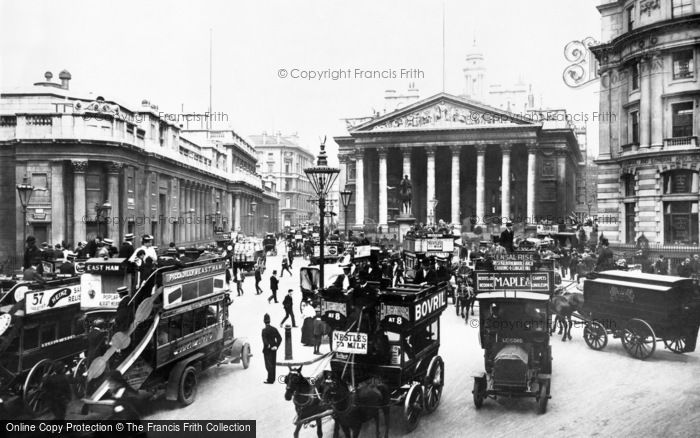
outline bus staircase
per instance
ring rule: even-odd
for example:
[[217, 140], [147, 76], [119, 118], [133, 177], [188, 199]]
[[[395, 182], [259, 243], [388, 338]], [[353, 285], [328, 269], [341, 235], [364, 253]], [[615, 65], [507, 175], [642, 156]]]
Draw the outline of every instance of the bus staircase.
[[[93, 361], [88, 370], [88, 381], [98, 378], [104, 374], [112, 356], [118, 353], [123, 358], [114, 369], [120, 372], [131, 387], [138, 390], [152, 373], [153, 369], [151, 365], [141, 357], [154, 335], [160, 319], [160, 314], [154, 311], [154, 303], [162, 292], [162, 288], [158, 288], [156, 280], [162, 272], [172, 270], [173, 267], [164, 267], [154, 271], [136, 292], [129, 302], [129, 308], [136, 308], [133, 319], [128, 330], [114, 333], [109, 343], [109, 347], [102, 356], [98, 357]], [[107, 392], [109, 385], [106, 379], [99, 384], [97, 389], [85, 399], [92, 403], [98, 402]], [[144, 322], [150, 322], [144, 332], [141, 327]], [[140, 338], [139, 342], [132, 347], [130, 342]], [[134, 336], [135, 331], [142, 336]]]

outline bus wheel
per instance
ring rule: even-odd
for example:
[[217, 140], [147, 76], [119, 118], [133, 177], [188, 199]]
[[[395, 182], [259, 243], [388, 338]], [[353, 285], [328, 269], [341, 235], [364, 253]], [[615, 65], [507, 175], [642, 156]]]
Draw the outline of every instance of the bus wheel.
[[181, 375], [178, 390], [178, 401], [185, 406], [192, 404], [196, 398], [197, 390], [197, 377], [196, 370], [193, 366], [188, 366]]

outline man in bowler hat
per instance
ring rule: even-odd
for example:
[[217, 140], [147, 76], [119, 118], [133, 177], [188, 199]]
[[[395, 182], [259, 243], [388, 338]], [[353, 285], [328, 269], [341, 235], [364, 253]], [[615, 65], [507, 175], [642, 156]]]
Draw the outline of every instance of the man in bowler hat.
[[264, 314], [264, 322], [265, 326], [262, 331], [263, 352], [265, 367], [267, 371], [267, 379], [262, 383], [271, 384], [275, 383], [276, 371], [276, 361], [277, 351], [282, 341], [282, 338], [278, 330], [274, 327], [270, 325], [270, 318], [269, 314]]

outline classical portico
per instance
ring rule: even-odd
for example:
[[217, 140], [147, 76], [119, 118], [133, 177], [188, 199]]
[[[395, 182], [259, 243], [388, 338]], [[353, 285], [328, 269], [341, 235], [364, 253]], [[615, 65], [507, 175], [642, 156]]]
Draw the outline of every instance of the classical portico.
[[413, 185], [412, 216], [422, 223], [432, 222], [434, 201], [436, 218], [462, 226], [464, 232], [476, 225], [499, 224], [509, 220], [530, 225], [540, 216], [555, 219], [568, 216], [574, 205], [574, 176], [580, 154], [573, 130], [565, 123], [552, 124], [501, 111], [476, 102], [442, 93], [390, 113], [348, 127], [349, 136], [334, 138], [340, 147], [341, 163], [345, 168], [343, 185], [349, 186], [354, 193], [354, 204], [350, 207], [348, 223], [355, 226], [381, 226], [385, 231], [387, 225], [392, 225], [399, 212], [398, 187], [403, 175], [408, 175]]

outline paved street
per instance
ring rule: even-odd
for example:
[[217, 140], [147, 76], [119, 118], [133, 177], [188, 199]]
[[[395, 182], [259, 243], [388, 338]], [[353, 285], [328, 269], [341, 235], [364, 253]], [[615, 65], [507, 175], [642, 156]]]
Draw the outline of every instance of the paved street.
[[[436, 413], [424, 418], [411, 436], [457, 437], [466, 433], [484, 436], [652, 436], [696, 436], [700, 426], [700, 353], [676, 355], [664, 349], [660, 342], [654, 356], [644, 362], [629, 358], [618, 339], [611, 339], [605, 350], [598, 352], [589, 349], [581, 337], [582, 327], [573, 329], [573, 341], [564, 343], [556, 335], [553, 339], [553, 370], [552, 396], [545, 416], [537, 416], [534, 400], [487, 400], [479, 412], [474, 407], [471, 394], [473, 374], [483, 370], [483, 354], [478, 341], [478, 330], [455, 315], [454, 308], [451, 304], [443, 316], [441, 353], [446, 365], [446, 383], [441, 404]], [[248, 371], [235, 364], [212, 369], [202, 374], [197, 401], [189, 407], [157, 411], [149, 419], [257, 419], [258, 437], [290, 436], [293, 430], [294, 409], [292, 403], [284, 401], [284, 385], [264, 385], [265, 372], [262, 358], [260, 334], [263, 314], [268, 311], [276, 325], [284, 315], [281, 304], [267, 304], [268, 293], [256, 297], [253, 276], [245, 281], [245, 296], [234, 298], [231, 315], [236, 335], [248, 337], [255, 355]], [[294, 277], [284, 276], [280, 284], [280, 298], [289, 287], [294, 289], [295, 310], [299, 302], [298, 269], [307, 262], [296, 258], [293, 269]], [[312, 348], [300, 346], [300, 329], [293, 329], [294, 360], [304, 360], [312, 357]], [[270, 272], [280, 268], [280, 256], [269, 258], [263, 282], [266, 291]], [[393, 420], [390, 436], [402, 436], [399, 421], [400, 409], [392, 409]], [[324, 423], [324, 435], [332, 435], [332, 421]], [[314, 429], [302, 429], [301, 436], [317, 436]], [[282, 348], [278, 360], [284, 359]], [[363, 434], [372, 432], [366, 427]], [[278, 368], [279, 375], [286, 369]]]

